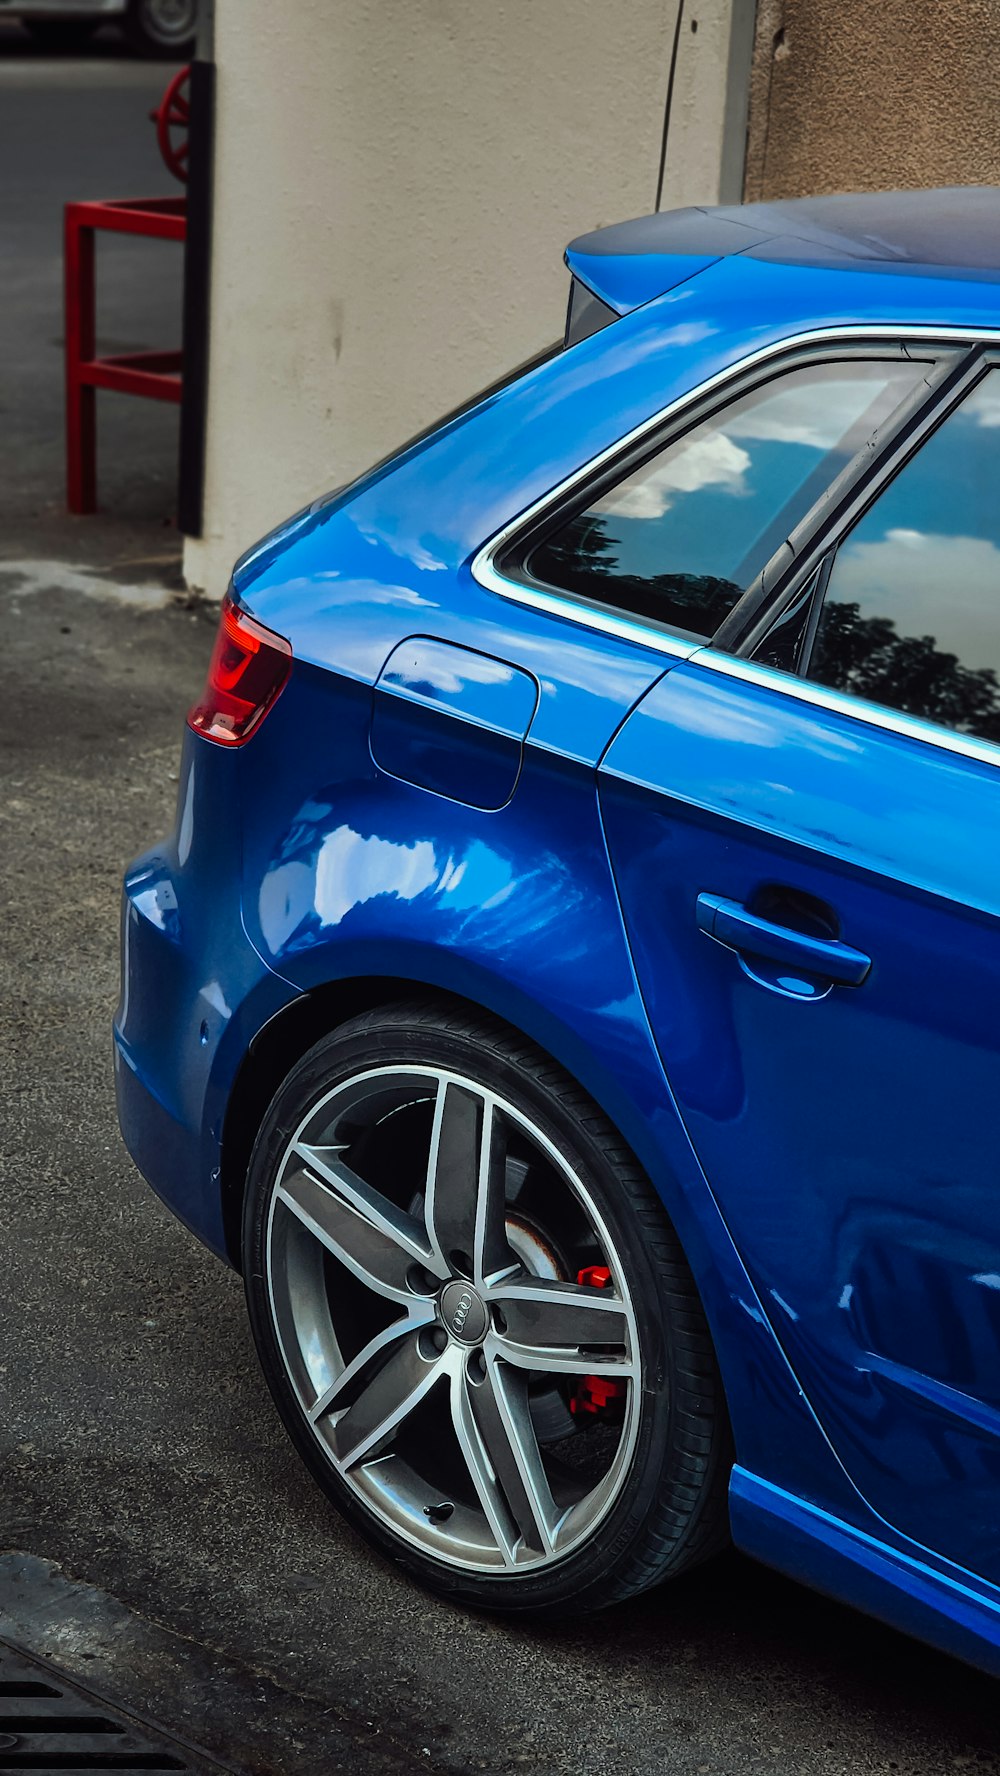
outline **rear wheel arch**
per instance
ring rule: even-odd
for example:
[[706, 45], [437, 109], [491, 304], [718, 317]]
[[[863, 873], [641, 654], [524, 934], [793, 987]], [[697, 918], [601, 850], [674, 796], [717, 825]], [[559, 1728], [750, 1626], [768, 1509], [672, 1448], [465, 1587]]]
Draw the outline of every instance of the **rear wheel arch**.
[[[308, 990], [272, 1016], [253, 1037], [239, 1067], [229, 1094], [223, 1125], [220, 1171], [222, 1210], [227, 1256], [236, 1270], [242, 1267], [242, 1216], [247, 1170], [254, 1143], [276, 1091], [311, 1046], [355, 1017], [386, 1005], [428, 1003], [502, 1023], [513, 1033], [549, 1053], [535, 1037], [478, 1002], [417, 978], [396, 976], [358, 976], [334, 980]], [[549, 1057], [572, 1073], [556, 1055]]]
[[250, 1156], [274, 1095], [296, 1065], [314, 1044], [361, 1014], [391, 1005], [433, 1005], [481, 1020], [492, 1021], [554, 1063], [592, 1099], [647, 1176], [680, 1243], [693, 1274], [709, 1322], [727, 1400], [729, 1395], [718, 1339], [712, 1326], [714, 1288], [705, 1288], [705, 1269], [712, 1266], [711, 1252], [689, 1206], [683, 1217], [676, 1213], [686, 1194], [678, 1180], [668, 1202], [621, 1126], [621, 1121], [566, 1058], [536, 1035], [483, 1003], [418, 978], [398, 976], [356, 976], [330, 981], [312, 989], [272, 1016], [253, 1038], [231, 1088], [223, 1127], [220, 1174], [222, 1210], [227, 1254], [232, 1265], [241, 1272], [243, 1208]]
[[455, 996], [436, 993], [421, 982], [390, 977], [360, 977], [331, 982], [301, 995], [269, 1019], [254, 1036], [236, 1074], [228, 1099], [222, 1133], [220, 1179], [223, 1221], [227, 1255], [235, 1268], [241, 1269], [242, 1216], [247, 1170], [254, 1142], [276, 1091], [297, 1063], [315, 1043], [357, 1015], [385, 1004], [436, 997], [447, 1001]]
[[[488, 1004], [487, 996], [477, 1000], [415, 976], [359, 975], [329, 981], [308, 990], [273, 1015], [255, 1034], [239, 1066], [228, 1097], [222, 1132], [220, 1177], [227, 1256], [236, 1269], [241, 1268], [242, 1209], [247, 1170], [255, 1139], [276, 1091], [308, 1050], [317, 1042], [356, 1016], [392, 1004], [430, 1004], [503, 1025], [509, 1034], [528, 1043], [558, 1066], [592, 1099], [649, 1176], [649, 1168], [635, 1150], [613, 1109], [560, 1048]], [[664, 1211], [675, 1225], [678, 1220], [672, 1201], [664, 1201]], [[690, 1251], [687, 1257], [696, 1273], [699, 1267]], [[686, 1246], [683, 1229], [677, 1231]]]

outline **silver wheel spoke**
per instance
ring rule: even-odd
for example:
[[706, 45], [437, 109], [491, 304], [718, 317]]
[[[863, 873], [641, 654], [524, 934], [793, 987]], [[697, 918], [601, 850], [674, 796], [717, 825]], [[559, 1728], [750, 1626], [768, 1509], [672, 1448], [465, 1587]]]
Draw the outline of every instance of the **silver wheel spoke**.
[[430, 1256], [423, 1229], [415, 1218], [399, 1208], [380, 1192], [361, 1179], [340, 1156], [343, 1151], [342, 1147], [309, 1145], [299, 1141], [294, 1149], [307, 1166], [330, 1188], [347, 1200], [374, 1226], [405, 1249], [416, 1262], [426, 1264]]
[[345, 1467], [352, 1467], [371, 1454], [394, 1433], [443, 1373], [441, 1359], [428, 1360], [419, 1353], [418, 1342], [419, 1334], [414, 1332], [395, 1344], [386, 1359], [359, 1391], [355, 1400], [336, 1421], [333, 1436], [334, 1452]]
[[538, 1279], [530, 1282], [500, 1284], [490, 1291], [490, 1303], [502, 1316], [502, 1330], [497, 1324], [491, 1339], [495, 1349], [509, 1361], [523, 1368], [574, 1374], [600, 1373], [608, 1376], [627, 1377], [636, 1373], [624, 1304], [608, 1292], [593, 1287]]
[[376, 1192], [368, 1189], [344, 1167], [318, 1162], [316, 1150], [301, 1147], [295, 1151], [302, 1168], [287, 1168], [276, 1195], [325, 1247], [367, 1285], [387, 1298], [408, 1304], [413, 1298], [406, 1278], [415, 1263], [426, 1265], [430, 1257], [421, 1244], [419, 1225]]
[[358, 1384], [368, 1367], [408, 1336], [417, 1332], [435, 1318], [434, 1305], [429, 1302], [416, 1304], [406, 1318], [394, 1322], [370, 1340], [330, 1386], [318, 1397], [308, 1412], [309, 1421], [315, 1424], [330, 1411], [345, 1410], [359, 1391]]
[[489, 1456], [473, 1411], [463, 1362], [452, 1369], [451, 1394], [452, 1420], [460, 1449], [493, 1538], [507, 1567], [514, 1566], [514, 1552], [519, 1532], [499, 1483], [497, 1475]]
[[494, 1360], [486, 1364], [484, 1380], [476, 1383], [465, 1376], [469, 1406], [494, 1477], [525, 1547], [544, 1556], [552, 1553], [559, 1511], [553, 1498], [530, 1415], [525, 1374], [507, 1370]]
[[513, 1267], [514, 1260], [505, 1235], [505, 1174], [506, 1150], [502, 1120], [497, 1114], [492, 1099], [452, 1080], [440, 1080], [431, 1139], [426, 1192], [427, 1232], [441, 1262], [453, 1270], [456, 1262], [470, 1261], [474, 1281], [478, 1284]]

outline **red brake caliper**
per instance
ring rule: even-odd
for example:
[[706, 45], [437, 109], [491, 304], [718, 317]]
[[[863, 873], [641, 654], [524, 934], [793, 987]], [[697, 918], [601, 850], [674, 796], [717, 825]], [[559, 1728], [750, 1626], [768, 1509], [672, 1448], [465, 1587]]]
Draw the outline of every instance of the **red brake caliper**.
[[[590, 1414], [611, 1417], [622, 1410], [625, 1394], [625, 1381], [590, 1375], [580, 1378], [569, 1400], [570, 1411], [575, 1415]], [[600, 1265], [591, 1265], [579, 1270], [577, 1280], [580, 1284], [601, 1288], [609, 1286], [611, 1280], [609, 1267]]]

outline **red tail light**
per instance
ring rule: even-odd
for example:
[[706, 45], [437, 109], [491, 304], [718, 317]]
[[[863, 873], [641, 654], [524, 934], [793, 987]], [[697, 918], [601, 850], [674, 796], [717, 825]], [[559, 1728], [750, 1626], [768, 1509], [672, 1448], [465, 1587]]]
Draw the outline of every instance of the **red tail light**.
[[227, 593], [202, 697], [188, 714], [188, 726], [205, 737], [225, 746], [240, 746], [249, 739], [284, 688], [291, 670], [292, 655], [289, 643], [237, 608]]

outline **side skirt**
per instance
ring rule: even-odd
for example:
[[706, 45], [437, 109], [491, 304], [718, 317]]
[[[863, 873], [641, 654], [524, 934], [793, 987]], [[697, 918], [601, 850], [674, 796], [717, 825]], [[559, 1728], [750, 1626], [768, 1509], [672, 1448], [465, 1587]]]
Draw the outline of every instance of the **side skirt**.
[[985, 1670], [1000, 1676], [1000, 1592], [955, 1567], [950, 1575], [874, 1537], [737, 1466], [731, 1477], [729, 1500], [733, 1541], [742, 1551], [793, 1578]]

